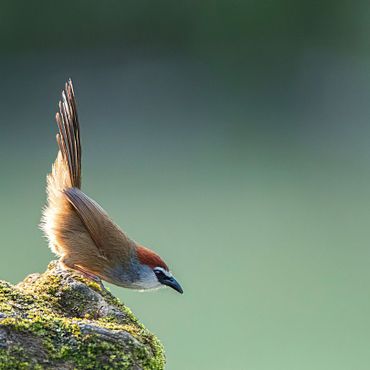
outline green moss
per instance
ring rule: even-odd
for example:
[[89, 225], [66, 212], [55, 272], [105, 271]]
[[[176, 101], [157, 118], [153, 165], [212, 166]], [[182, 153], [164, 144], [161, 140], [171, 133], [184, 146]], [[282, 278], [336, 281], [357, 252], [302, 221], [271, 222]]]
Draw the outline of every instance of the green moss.
[[76, 280], [80, 281], [92, 289], [96, 291], [102, 292], [102, 287], [98, 283], [88, 279], [79, 275], [75, 274], [74, 277]]
[[[43, 275], [32, 275], [16, 287], [0, 280], [0, 328], [10, 339], [4, 347], [0, 341], [0, 369], [38, 369], [49, 368], [52, 363], [53, 368], [64, 367], [76, 369], [129, 369], [135, 366], [144, 369], [163, 369], [165, 365], [164, 350], [158, 339], [145, 328], [136, 318], [131, 311], [111, 294], [97, 283], [87, 281], [73, 272], [61, 270], [56, 263], [52, 263]], [[101, 312], [102, 306], [106, 312]]]
[[17, 370], [17, 369], [21, 370], [25, 369], [26, 370], [31, 368], [30, 363], [26, 361], [22, 361], [19, 357], [16, 357], [7, 353], [4, 349], [0, 349], [0, 368], [1, 370], [6, 369], [13, 369]]

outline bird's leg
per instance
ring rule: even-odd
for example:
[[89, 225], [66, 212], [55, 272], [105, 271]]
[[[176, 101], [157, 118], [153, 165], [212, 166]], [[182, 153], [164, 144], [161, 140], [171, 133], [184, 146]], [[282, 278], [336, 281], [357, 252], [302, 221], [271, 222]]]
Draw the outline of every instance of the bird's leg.
[[86, 278], [94, 281], [100, 284], [101, 284], [101, 279], [97, 276], [85, 270], [80, 266], [71, 262], [71, 261], [67, 256], [63, 256], [63, 257], [61, 260], [62, 264], [66, 267], [74, 270], [79, 272], [82, 276]]
[[78, 271], [85, 277], [98, 283], [101, 284], [101, 279], [97, 276], [85, 270], [79, 266], [75, 264], [73, 268]]

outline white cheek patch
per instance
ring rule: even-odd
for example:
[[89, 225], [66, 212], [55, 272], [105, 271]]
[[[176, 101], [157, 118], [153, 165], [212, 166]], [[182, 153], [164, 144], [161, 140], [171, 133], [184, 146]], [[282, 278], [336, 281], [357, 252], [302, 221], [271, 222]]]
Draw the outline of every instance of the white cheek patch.
[[135, 283], [139, 289], [147, 290], [150, 289], [154, 289], [159, 288], [161, 284], [159, 282], [155, 274], [151, 268], [147, 266], [142, 266], [140, 273], [140, 279]]
[[172, 278], [172, 274], [161, 267], [156, 267], [153, 269], [148, 266], [142, 266], [140, 272], [140, 276], [139, 280], [136, 281], [135, 284], [136, 289], [141, 290], [154, 290], [160, 288], [165, 286], [159, 281], [155, 271], [162, 273], [164, 275], [169, 278]]

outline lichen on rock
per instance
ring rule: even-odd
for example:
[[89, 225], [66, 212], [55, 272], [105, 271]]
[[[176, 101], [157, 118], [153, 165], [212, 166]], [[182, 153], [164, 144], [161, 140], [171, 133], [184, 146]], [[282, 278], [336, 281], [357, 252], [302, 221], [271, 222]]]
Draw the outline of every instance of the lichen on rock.
[[158, 339], [145, 328], [135, 317], [131, 311], [101, 285], [86, 279], [74, 271], [63, 269], [58, 262], [50, 262], [46, 272], [42, 274], [33, 274], [15, 286], [0, 280], [0, 369], [148, 369], [164, 369], [165, 361], [163, 348]]

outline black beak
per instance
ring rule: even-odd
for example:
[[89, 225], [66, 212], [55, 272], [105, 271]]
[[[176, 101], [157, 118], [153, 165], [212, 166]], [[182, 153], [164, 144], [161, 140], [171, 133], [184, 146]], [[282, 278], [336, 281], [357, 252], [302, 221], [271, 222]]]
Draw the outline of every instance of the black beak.
[[181, 294], [183, 293], [183, 290], [179, 283], [178, 283], [174, 277], [166, 277], [160, 280], [160, 282], [164, 285], [166, 285], [172, 288]]

